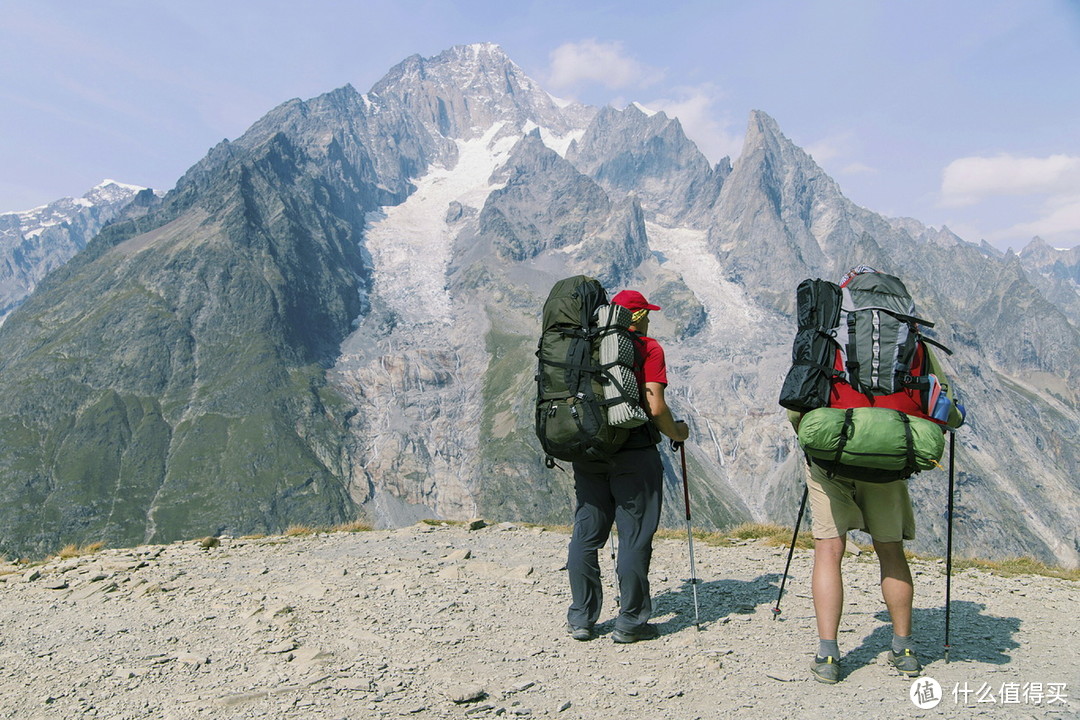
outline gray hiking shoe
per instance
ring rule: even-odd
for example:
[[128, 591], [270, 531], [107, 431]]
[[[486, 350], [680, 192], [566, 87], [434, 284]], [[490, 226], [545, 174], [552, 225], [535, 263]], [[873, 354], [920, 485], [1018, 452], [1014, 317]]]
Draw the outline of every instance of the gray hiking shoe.
[[902, 674], [909, 677], [916, 677], [921, 673], [922, 667], [915, 654], [912, 650], [906, 649], [900, 654], [895, 653], [890, 649], [888, 653], [888, 663], [896, 669]]
[[655, 625], [648, 624], [644, 624], [632, 630], [625, 630], [615, 629], [612, 634], [612, 640], [616, 643], [634, 643], [639, 641], [655, 639], [659, 636], [659, 632]]
[[837, 658], [830, 656], [825, 657], [815, 656], [814, 661], [810, 668], [811, 672], [815, 679], [822, 683], [831, 684], [835, 684], [839, 682], [840, 678], [840, 671], [839, 662]]
[[566, 627], [568, 632], [573, 639], [580, 641], [588, 641], [593, 639], [596, 635], [592, 627], [580, 627], [567, 623]]

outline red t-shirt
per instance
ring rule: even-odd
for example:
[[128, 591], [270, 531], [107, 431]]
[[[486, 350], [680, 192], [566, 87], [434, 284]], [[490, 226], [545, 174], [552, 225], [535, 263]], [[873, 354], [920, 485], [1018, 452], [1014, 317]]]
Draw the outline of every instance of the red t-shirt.
[[[906, 388], [888, 395], [876, 396], [869, 396], [856, 390], [846, 382], [833, 381], [829, 398], [829, 407], [835, 408], [880, 407], [898, 410], [910, 415], [930, 419], [923, 409], [920, 392], [916, 389]], [[923, 345], [919, 343], [912, 364], [912, 375], [921, 375], [924, 361]], [[840, 351], [837, 350], [834, 368], [838, 370], [844, 370]]]
[[634, 371], [641, 390], [642, 395], [644, 399], [645, 382], [656, 382], [667, 386], [666, 362], [663, 348], [655, 339], [635, 333], [633, 336], [635, 340], [641, 361], [641, 365], [635, 364]]

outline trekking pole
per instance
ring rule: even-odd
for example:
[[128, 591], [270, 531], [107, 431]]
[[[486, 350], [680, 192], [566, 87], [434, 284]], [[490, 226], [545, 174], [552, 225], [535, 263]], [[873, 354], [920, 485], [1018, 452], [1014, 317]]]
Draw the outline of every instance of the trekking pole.
[[613, 566], [613, 575], [615, 591], [614, 600], [616, 607], [621, 607], [620, 587], [617, 568], [615, 542], [614, 541], [614, 534], [609, 534], [610, 546], [610, 553]]
[[782, 597], [792, 558], [808, 497], [808, 486], [804, 486], [804, 493], [803, 493], [791, 542], [788, 553], [783, 576], [775, 606], [772, 608], [773, 618], [775, 620], [781, 612], [780, 607], [780, 601]]
[[950, 449], [947, 510], [947, 537], [946, 570], [945, 626], [944, 633], [944, 662], [949, 663], [950, 639], [951, 581], [952, 557], [953, 519], [954, 511], [954, 480], [955, 458], [955, 430], [950, 435]]
[[690, 504], [687, 475], [687, 470], [684, 446], [682, 442], [672, 441], [673, 450], [676, 446], [680, 453], [681, 461], [688, 540], [690, 569], [691, 573], [690, 581], [692, 585], [695, 615], [695, 628], [700, 631], [700, 620], [693, 541]]

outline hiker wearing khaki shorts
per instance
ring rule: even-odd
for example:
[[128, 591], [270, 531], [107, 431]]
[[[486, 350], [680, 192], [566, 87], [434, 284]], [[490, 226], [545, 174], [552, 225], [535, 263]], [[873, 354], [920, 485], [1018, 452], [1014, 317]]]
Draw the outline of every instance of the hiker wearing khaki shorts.
[[[812, 579], [812, 591], [819, 641], [811, 671], [816, 680], [831, 684], [840, 681], [839, 652], [837, 640], [844, 600], [841, 564], [845, 552], [848, 531], [862, 530], [871, 536], [880, 567], [881, 591], [893, 624], [893, 640], [888, 662], [902, 674], [914, 677], [921, 673], [921, 666], [914, 652], [912, 633], [913, 580], [903, 547], [903, 540], [913, 540], [915, 536], [915, 519], [906, 479], [887, 482], [872, 482], [840, 476], [811, 461], [807, 479], [807, 488], [811, 511], [814, 542], [814, 563]], [[796, 432], [803, 414], [787, 411], [789, 420]]]
[[944, 450], [943, 433], [964, 423], [964, 410], [929, 346], [952, 352], [922, 332], [935, 324], [916, 315], [914, 300], [900, 279], [861, 264], [848, 271], [838, 284], [819, 279], [802, 281], [797, 289], [798, 329], [793, 347], [793, 361], [779, 400], [797, 434], [809, 466], [805, 499], [809, 497], [815, 546], [812, 590], [819, 640], [810, 673], [819, 681], [832, 684], [841, 680], [837, 639], [844, 599], [841, 565], [849, 530], [862, 530], [870, 534], [879, 563], [881, 591], [894, 627], [887, 663], [905, 676], [916, 677], [922, 669], [912, 642], [913, 583], [902, 542], [915, 538], [915, 520], [906, 478], [936, 465]]
[[830, 684], [839, 681], [839, 653], [837, 639], [844, 601], [841, 565], [846, 546], [847, 533], [851, 530], [863, 530], [871, 536], [880, 567], [881, 591], [893, 624], [893, 641], [889, 656], [890, 663], [904, 675], [915, 676], [922, 670], [912, 647], [913, 581], [903, 547], [903, 541], [915, 538], [915, 520], [906, 480], [878, 483], [861, 481], [830, 474], [818, 465], [811, 463], [807, 482], [812, 518], [812, 532], [815, 544], [812, 592], [820, 644], [810, 671], [816, 679]]

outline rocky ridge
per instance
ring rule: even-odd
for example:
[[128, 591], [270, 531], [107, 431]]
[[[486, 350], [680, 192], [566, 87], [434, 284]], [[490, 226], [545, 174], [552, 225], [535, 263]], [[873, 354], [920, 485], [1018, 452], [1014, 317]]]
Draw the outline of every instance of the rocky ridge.
[[[744, 540], [729, 548], [696, 544], [700, 629], [695, 628], [685, 540], [657, 540], [653, 563], [654, 620], [662, 631], [658, 640], [619, 647], [609, 640], [614, 608], [607, 602], [597, 640], [574, 642], [563, 629], [568, 592], [563, 564], [567, 535], [534, 527], [476, 522], [470, 525], [417, 525], [390, 531], [321, 533], [311, 536], [228, 538], [113, 550], [26, 567], [0, 565], [0, 717], [9, 718], [292, 718], [391, 717], [446, 718], [527, 717], [601, 719], [644, 715], [658, 720], [719, 717], [732, 712], [749, 719], [919, 716], [909, 697], [913, 681], [895, 674], [882, 660], [890, 638], [873, 555], [847, 558], [848, 601], [841, 637], [844, 682], [828, 688], [812, 680], [807, 669], [816, 638], [808, 585], [812, 554], [796, 550], [779, 621], [771, 619], [786, 550]], [[1080, 637], [1080, 623], [1070, 609], [1076, 582], [1035, 576], [1000, 577], [971, 569], [954, 575], [950, 663], [942, 658], [944, 577], [940, 561], [913, 561], [917, 589], [915, 615], [918, 653], [944, 696], [933, 717], [968, 718], [977, 715], [1040, 718], [1078, 717], [1080, 676], [1070, 657]]]
[[115, 218], [142, 193], [146, 193], [139, 202], [148, 204], [154, 202], [153, 192], [139, 187], [106, 180], [79, 198], [64, 198], [25, 212], [7, 212], [0, 214], [0, 323], [4, 320], [35, 288], [48, 273], [67, 262], [99, 232], [104, 225]]

